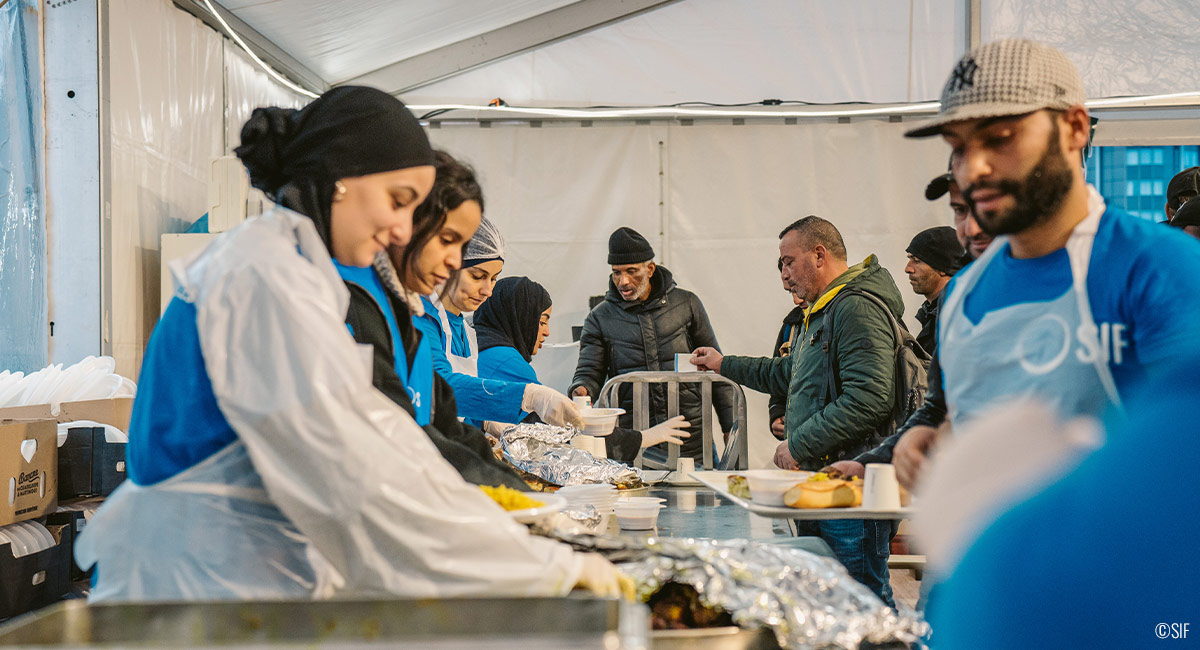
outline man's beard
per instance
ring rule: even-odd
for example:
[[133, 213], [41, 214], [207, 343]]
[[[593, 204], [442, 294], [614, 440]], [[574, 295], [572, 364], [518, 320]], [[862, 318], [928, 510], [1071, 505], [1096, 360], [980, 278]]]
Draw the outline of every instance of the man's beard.
[[[1020, 232], [1046, 220], [1060, 209], [1073, 184], [1072, 170], [1065, 159], [1059, 141], [1058, 125], [1054, 124], [1045, 153], [1031, 172], [1021, 181], [982, 181], [969, 187], [964, 196], [975, 215], [979, 228], [993, 236]], [[977, 210], [971, 197], [973, 192], [984, 188], [997, 190], [1013, 197], [1014, 206], [1003, 212], [982, 213]]]
[[648, 293], [648, 289], [651, 282], [651, 278], [646, 278], [644, 282], [638, 283], [633, 289], [633, 293], [629, 298], [622, 295], [622, 299], [628, 302], [641, 302]]

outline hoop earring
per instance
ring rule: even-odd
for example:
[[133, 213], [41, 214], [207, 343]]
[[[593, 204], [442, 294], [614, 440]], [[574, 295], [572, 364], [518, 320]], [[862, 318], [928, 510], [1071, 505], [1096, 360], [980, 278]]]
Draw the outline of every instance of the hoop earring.
[[332, 200], [335, 202], [339, 201], [344, 197], [347, 192], [347, 189], [343, 183], [339, 180], [340, 181], [335, 181], [335, 193]]

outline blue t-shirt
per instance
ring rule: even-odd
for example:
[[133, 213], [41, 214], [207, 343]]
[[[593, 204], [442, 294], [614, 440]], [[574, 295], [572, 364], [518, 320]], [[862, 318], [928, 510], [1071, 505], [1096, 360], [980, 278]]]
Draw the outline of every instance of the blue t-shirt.
[[[513, 383], [523, 386], [527, 384], [540, 384], [536, 372], [530, 363], [525, 360], [515, 348], [506, 346], [497, 346], [480, 351], [478, 355], [478, 371], [479, 377]], [[518, 418], [514, 420], [503, 420], [507, 422], [519, 422], [525, 419], [530, 413], [521, 411]]]
[[486, 420], [505, 423], [519, 422], [525, 415], [521, 408], [526, 382], [498, 381], [481, 373], [477, 376], [454, 372], [445, 351], [445, 336], [435, 308], [428, 298], [422, 297], [425, 312], [423, 316], [413, 316], [413, 324], [423, 335], [423, 344], [428, 346], [434, 370], [452, 387], [455, 397], [459, 416], [465, 418], [468, 423], [478, 427]]
[[[1128, 418], [1121, 424], [1109, 423], [1108, 442], [1062, 479], [1007, 512], [981, 534], [929, 604], [934, 648], [970, 648], [974, 650], [1006, 650], [1012, 648], [1126, 648], [1193, 647], [1200, 635], [1197, 613], [1200, 566], [1195, 559], [1195, 545], [1200, 536], [1200, 494], [1195, 485], [1195, 472], [1200, 463], [1200, 437], [1196, 436], [1195, 415], [1200, 408], [1200, 357], [1185, 357], [1177, 367], [1156, 370], [1156, 383], [1126, 402]], [[1191, 623], [1186, 639], [1183, 635], [1182, 623]]]
[[[1100, 220], [1089, 263], [1087, 286], [1090, 308], [1099, 330], [1102, 352], [1106, 356], [1119, 392], [1123, 395], [1146, 379], [1148, 368], [1200, 346], [1194, 327], [1200, 322], [1200, 243], [1181, 231], [1139, 219], [1115, 208], [1109, 208]], [[1039, 258], [1015, 259], [1007, 245], [993, 257], [964, 301], [964, 313], [971, 322], [978, 323], [987, 313], [1016, 304], [1052, 301], [1071, 289], [1072, 279], [1067, 252], [1064, 248]], [[954, 292], [961, 273], [947, 284], [945, 296]]]
[[465, 325], [464, 318], [461, 314], [455, 314], [447, 311], [446, 315], [451, 331], [450, 352], [459, 357], [470, 358], [474, 352], [470, 348]]

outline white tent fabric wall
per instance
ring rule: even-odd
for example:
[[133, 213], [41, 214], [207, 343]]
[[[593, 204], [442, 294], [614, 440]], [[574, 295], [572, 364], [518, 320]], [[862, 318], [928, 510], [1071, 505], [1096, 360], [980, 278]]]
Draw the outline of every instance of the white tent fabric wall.
[[[445, 127], [429, 131], [435, 143], [476, 166], [484, 184], [487, 215], [501, 226], [510, 247], [504, 275], [526, 275], [545, 285], [556, 302], [550, 341], [569, 342], [571, 325], [580, 325], [587, 311], [587, 297], [604, 293], [607, 281], [607, 236], [617, 227], [628, 224], [644, 234], [681, 285], [702, 298], [723, 348], [729, 354], [768, 355], [783, 317], [792, 306], [782, 289], [776, 266], [778, 232], [791, 221], [811, 213], [825, 216], [841, 228], [853, 263], [874, 252], [892, 273], [906, 301], [906, 323], [915, 328], [912, 314], [920, 303], [903, 274], [906, 247], [913, 234], [926, 227], [951, 223], [950, 210], [943, 202], [931, 203], [922, 197], [926, 182], [945, 168], [947, 150], [939, 141], [906, 141], [901, 134], [908, 125], [863, 120], [849, 124], [755, 124], [739, 126], [698, 122], [693, 126], [602, 124], [592, 127], [562, 124], [533, 128], [523, 125]], [[768, 432], [766, 397], [748, 390], [752, 466], [769, 466], [775, 442]]]
[[114, 0], [109, 5], [108, 29], [110, 94], [112, 255], [111, 340], [118, 373], [135, 379], [140, 368], [143, 351], [159, 315], [159, 250], [161, 234], [182, 232], [206, 211], [211, 161], [235, 146], [242, 123], [254, 106], [265, 104], [301, 105], [300, 99], [268, 78], [220, 35], [167, 0]]
[[407, 92], [403, 97], [411, 103], [444, 102], [481, 103], [498, 96], [515, 105], [669, 104], [687, 101], [726, 103], [753, 102], [769, 98], [818, 102], [899, 102], [937, 99], [947, 72], [963, 50], [964, 3], [953, 0], [854, 0], [732, 2], [728, 0], [684, 0], [629, 19]]
[[163, 232], [181, 232], [205, 210], [210, 160], [223, 151], [222, 38], [191, 16], [176, 9], [168, 1], [114, 0], [108, 5], [111, 157], [111, 248], [112, 252], [111, 339], [118, 374], [135, 378], [140, 367], [143, 349], [158, 318], [159, 272], [159, 238]]
[[1054, 46], [1066, 53], [1079, 69], [1089, 97], [1101, 97], [1189, 92], [1200, 89], [1200, 71], [1195, 64], [1200, 45], [1200, 5], [1193, 0], [1105, 0], [982, 0], [981, 34], [983, 42], [1010, 37], [1031, 38]]

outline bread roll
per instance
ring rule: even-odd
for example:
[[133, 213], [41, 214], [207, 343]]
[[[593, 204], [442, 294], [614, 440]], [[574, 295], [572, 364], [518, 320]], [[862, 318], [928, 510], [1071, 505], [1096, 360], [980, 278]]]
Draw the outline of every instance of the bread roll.
[[861, 504], [862, 495], [861, 486], [844, 480], [826, 480], [822, 481], [812, 481], [799, 484], [787, 491], [784, 496], [784, 500], [787, 505], [794, 508], [820, 508], [853, 507]]

